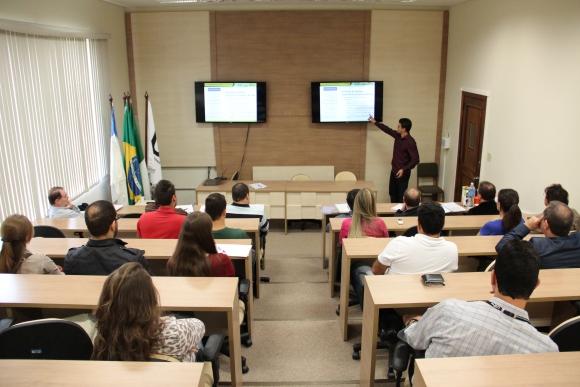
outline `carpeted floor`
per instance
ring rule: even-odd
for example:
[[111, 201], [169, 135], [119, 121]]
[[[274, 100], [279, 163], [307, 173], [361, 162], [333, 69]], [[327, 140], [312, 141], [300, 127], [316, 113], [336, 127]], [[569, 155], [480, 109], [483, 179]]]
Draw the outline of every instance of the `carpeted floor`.
[[[270, 231], [267, 242], [266, 269], [262, 274], [270, 277], [271, 283], [261, 283], [261, 298], [255, 301], [255, 321], [252, 347], [243, 349], [243, 354], [247, 359], [251, 371], [243, 376], [244, 385], [257, 386], [354, 386], [359, 384], [359, 361], [351, 360], [352, 344], [360, 341], [360, 324], [351, 325], [351, 340], [345, 343], [341, 338], [336, 310], [338, 299], [330, 299], [327, 281], [328, 271], [322, 269], [321, 248], [321, 234], [319, 230], [292, 230], [286, 235], [283, 230], [275, 229]], [[378, 385], [385, 385], [386, 367], [386, 353], [379, 350], [377, 360], [377, 373]], [[225, 362], [221, 381], [229, 381], [228, 366]], [[357, 307], [351, 307], [353, 320], [360, 319], [361, 314]]]

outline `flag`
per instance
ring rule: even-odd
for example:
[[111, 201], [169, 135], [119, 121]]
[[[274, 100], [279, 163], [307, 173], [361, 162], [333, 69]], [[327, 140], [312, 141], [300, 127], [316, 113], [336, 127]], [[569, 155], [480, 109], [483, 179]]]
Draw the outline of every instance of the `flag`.
[[147, 152], [147, 160], [150, 183], [153, 185], [157, 184], [162, 178], [162, 172], [160, 160], [160, 156], [158, 143], [156, 135], [156, 131], [150, 99], [147, 99], [147, 124], [148, 122], [147, 131], [147, 139], [148, 143]]
[[123, 124], [123, 144], [125, 163], [125, 170], [127, 177], [127, 183], [129, 204], [135, 204], [150, 196], [150, 188], [147, 169], [143, 153], [140, 142], [137, 123], [134, 118], [131, 104], [127, 101], [125, 105]]
[[128, 205], [127, 183], [125, 171], [123, 163], [123, 157], [117, 135], [116, 121], [115, 116], [114, 109], [111, 105], [111, 130], [110, 153], [110, 185], [112, 202], [116, 204]]

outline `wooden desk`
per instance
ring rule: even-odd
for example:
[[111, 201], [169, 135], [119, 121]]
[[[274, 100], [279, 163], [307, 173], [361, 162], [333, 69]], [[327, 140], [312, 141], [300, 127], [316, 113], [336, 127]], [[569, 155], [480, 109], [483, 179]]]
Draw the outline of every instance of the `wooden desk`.
[[85, 385], [95, 387], [109, 387], [114, 385], [125, 386], [156, 387], [167, 385], [174, 387], [185, 387], [198, 386], [201, 378], [203, 363], [157, 362], [88, 361], [39, 360], [0, 360], [0, 372], [2, 376], [2, 384], [6, 386], [21, 387], [38, 386], [36, 387], [51, 386], [74, 387]]
[[[361, 356], [361, 371], [360, 378], [362, 386], [373, 386], [374, 382], [379, 310], [383, 308], [405, 308], [428, 307], [448, 298], [456, 298], [468, 301], [485, 300], [491, 297], [490, 273], [484, 272], [474, 273], [447, 273], [443, 275], [447, 286], [437, 287], [427, 287], [423, 285], [419, 275], [401, 275], [367, 276], [365, 288]], [[580, 269], [553, 269], [540, 271], [540, 286], [535, 290], [530, 299], [530, 303], [563, 301], [580, 299]]]
[[[453, 231], [478, 231], [487, 221], [498, 219], [496, 215], [460, 215], [456, 216], [446, 216], [444, 230], [448, 230], [451, 236]], [[334, 297], [335, 293], [332, 284], [332, 280], [335, 276], [336, 262], [336, 247], [338, 238], [344, 218], [332, 218], [330, 221], [331, 229], [329, 265], [329, 281], [331, 284], [330, 289], [331, 297]], [[417, 225], [417, 217], [382, 217], [385, 223], [389, 232], [402, 233], [408, 229]], [[401, 224], [397, 221], [401, 219]]]
[[[46, 255], [57, 261], [63, 261], [69, 249], [75, 247], [79, 247], [87, 243], [87, 239], [81, 238], [33, 238], [28, 246], [29, 251]], [[140, 249], [145, 251], [145, 257], [150, 261], [161, 261], [165, 266], [166, 261], [172, 256], [177, 243], [177, 239], [124, 239], [128, 247]], [[253, 278], [252, 259], [251, 255], [244, 257], [229, 256], [233, 259], [244, 260], [244, 269], [246, 277], [252, 285], [255, 283], [258, 289], [260, 283]], [[253, 330], [253, 317], [254, 313], [253, 290], [254, 286], [250, 286], [247, 309], [248, 331], [251, 337]], [[217, 239], [215, 244], [237, 244], [250, 245], [252, 240], [246, 239], [229, 239], [221, 240]]]
[[[159, 294], [160, 304], [161, 309], [167, 311], [221, 312], [226, 314], [228, 326], [231, 374], [233, 386], [242, 384], [238, 294], [238, 279], [221, 277], [152, 277]], [[38, 308], [61, 309], [96, 309], [98, 301], [106, 276], [74, 276], [36, 275], [0, 274], [0, 308]]]
[[[58, 228], [68, 237], [75, 237], [88, 232], [83, 216], [80, 217], [63, 219], [64, 218], [49, 219], [51, 218], [40, 218], [35, 221], [33, 225], [46, 225]], [[226, 226], [228, 227], [241, 229], [248, 233], [253, 235], [256, 251], [260, 251], [259, 219], [255, 218], [226, 218]], [[137, 238], [137, 223], [139, 219], [131, 218], [122, 218], [117, 221], [118, 223], [119, 237], [124, 238]], [[261, 272], [259, 263], [257, 266], [257, 279], [259, 279]], [[260, 298], [259, 290], [257, 287], [255, 297]]]
[[414, 386], [421, 387], [460, 387], [467, 386], [474, 387], [503, 386], [507, 387], [518, 386], [570, 386], [579, 384], [580, 376], [580, 352], [564, 352], [558, 353], [521, 354], [513, 355], [482, 356], [428, 359], [417, 359], [414, 378]]
[[[348, 238], [343, 241], [343, 252], [341, 268], [340, 299], [339, 301], [340, 309], [339, 319], [344, 341], [348, 340], [348, 322], [349, 310], [348, 305], [350, 284], [351, 278], [350, 273], [351, 265], [353, 260], [367, 259], [376, 259], [392, 239], [386, 238]], [[458, 248], [459, 257], [480, 256], [488, 257], [496, 255], [495, 247], [500, 240], [502, 236], [460, 236], [458, 237], [446, 237], [445, 239], [456, 244]]]

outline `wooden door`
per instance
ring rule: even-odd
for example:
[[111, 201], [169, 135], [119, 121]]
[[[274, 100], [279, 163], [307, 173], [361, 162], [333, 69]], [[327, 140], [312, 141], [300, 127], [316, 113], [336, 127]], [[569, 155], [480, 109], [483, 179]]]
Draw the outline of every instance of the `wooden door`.
[[486, 108], [486, 96], [466, 92], [462, 92], [462, 102], [460, 122], [459, 150], [457, 164], [455, 190], [455, 201], [460, 201], [461, 197], [461, 187], [465, 185], [469, 186], [472, 181], [478, 182], [481, 163], [482, 150]]

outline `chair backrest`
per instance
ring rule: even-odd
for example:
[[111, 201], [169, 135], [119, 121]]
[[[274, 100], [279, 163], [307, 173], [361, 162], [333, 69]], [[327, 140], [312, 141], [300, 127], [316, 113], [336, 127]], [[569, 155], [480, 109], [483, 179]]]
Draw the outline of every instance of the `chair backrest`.
[[555, 328], [549, 333], [549, 337], [557, 344], [560, 352], [580, 351], [580, 316], [576, 316], [563, 322]]
[[294, 175], [291, 180], [294, 181], [310, 181], [311, 179], [310, 177], [304, 174], [296, 174], [298, 175]]
[[495, 266], [496, 261], [495, 260], [489, 264], [485, 269], [484, 272], [489, 272], [493, 271], [493, 270]]
[[356, 175], [352, 172], [348, 171], [340, 171], [335, 177], [335, 181], [357, 181]]
[[55, 227], [46, 225], [37, 225], [39, 226], [34, 226], [34, 237], [53, 238], [65, 238], [65, 234], [59, 229]]
[[93, 345], [90, 338], [82, 327], [73, 322], [59, 319], [45, 319], [26, 322], [14, 325], [0, 333], [0, 359], [43, 359], [66, 360], [91, 360]]
[[135, 213], [130, 213], [125, 215], [124, 214], [123, 218], [130, 219], [134, 219], [141, 218], [139, 217], [143, 214]]
[[429, 178], [436, 179], [438, 176], [438, 164], [436, 163], [420, 163], [417, 167], [417, 175], [418, 179], [423, 178]]

